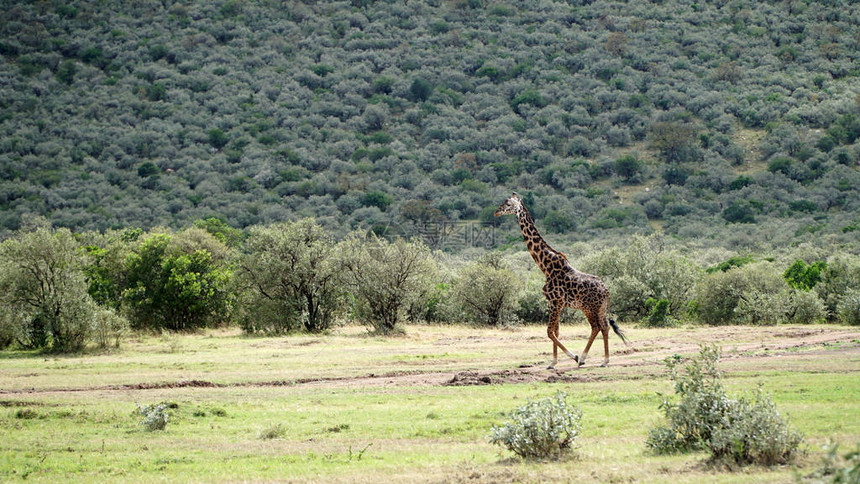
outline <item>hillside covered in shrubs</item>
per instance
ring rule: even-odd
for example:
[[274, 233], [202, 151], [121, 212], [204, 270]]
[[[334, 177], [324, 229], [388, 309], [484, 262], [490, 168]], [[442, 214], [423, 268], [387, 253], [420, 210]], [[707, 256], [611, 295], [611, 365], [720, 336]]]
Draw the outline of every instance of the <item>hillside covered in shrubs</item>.
[[[428, 0], [397, 2], [378, 0], [276, 2], [264, 0], [2, 2], [0, 33], [0, 234], [11, 235], [34, 213], [73, 231], [166, 227], [180, 230], [213, 216], [238, 229], [312, 217], [338, 241], [358, 227], [388, 234], [414, 235], [429, 226], [466, 221], [493, 223], [492, 210], [513, 189], [523, 194], [539, 224], [558, 241], [590, 241], [604, 248], [620, 237], [661, 231], [675, 238], [735, 250], [761, 250], [806, 242], [857, 249], [860, 206], [860, 81], [860, 12], [849, 0], [557, 1]], [[177, 239], [149, 241], [148, 250], [169, 252]], [[180, 264], [210, 263], [193, 257]], [[505, 233], [518, 237], [510, 220]]]

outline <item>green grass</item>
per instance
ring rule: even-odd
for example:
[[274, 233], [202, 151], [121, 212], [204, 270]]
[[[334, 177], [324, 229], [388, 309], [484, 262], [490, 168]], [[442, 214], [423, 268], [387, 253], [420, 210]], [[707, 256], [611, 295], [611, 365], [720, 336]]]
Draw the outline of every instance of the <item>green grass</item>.
[[[277, 338], [249, 338], [223, 331], [166, 338], [138, 335], [117, 352], [68, 357], [4, 351], [0, 358], [0, 481], [73, 482], [198, 482], [287, 480], [336, 482], [423, 481], [526, 481], [575, 480], [613, 482], [792, 482], [796, 473], [809, 474], [819, 463], [822, 445], [830, 439], [852, 448], [860, 434], [860, 358], [860, 347], [852, 328], [822, 327], [845, 344], [803, 343], [803, 335], [764, 355], [747, 356], [755, 345], [780, 346], [772, 328], [746, 328], [742, 331], [711, 329], [628, 330], [634, 342], [626, 355], [617, 339], [611, 340], [611, 367], [598, 368], [600, 350], [593, 350], [587, 366], [576, 370], [570, 362], [558, 364], [565, 376], [574, 375], [582, 379], [562, 384], [544, 381], [553, 373], [542, 369], [550, 353], [543, 327], [503, 330], [421, 326], [407, 328], [406, 336], [385, 339], [366, 335], [361, 328], [341, 328], [330, 335]], [[762, 385], [793, 424], [805, 434], [809, 454], [799, 460], [797, 469], [752, 467], [731, 472], [706, 466], [704, 454], [650, 456], [644, 444], [648, 429], [659, 420], [661, 396], [673, 391], [659, 361], [671, 354], [691, 355], [697, 342], [722, 341], [727, 390], [733, 395]], [[528, 400], [552, 395], [561, 389], [583, 410], [583, 433], [574, 457], [560, 462], [526, 462], [487, 442], [490, 428], [505, 421], [505, 414]], [[529, 382], [471, 386], [441, 386], [451, 375], [464, 370], [483, 372], [517, 372], [534, 378]], [[136, 405], [162, 402], [171, 402], [170, 419], [165, 431], [148, 432], [141, 426]], [[574, 326], [561, 331], [574, 348], [582, 346], [587, 328]], [[168, 386], [191, 379], [223, 386]], [[161, 384], [149, 389], [135, 389], [131, 384]]]

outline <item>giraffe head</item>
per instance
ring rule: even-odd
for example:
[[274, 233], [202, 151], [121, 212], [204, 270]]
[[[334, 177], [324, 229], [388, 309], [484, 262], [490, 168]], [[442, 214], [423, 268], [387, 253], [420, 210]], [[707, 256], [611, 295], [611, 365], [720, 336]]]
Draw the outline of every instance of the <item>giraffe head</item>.
[[502, 215], [511, 214], [518, 214], [523, 208], [522, 200], [516, 192], [515, 192], [501, 204], [497, 210], [494, 215], [497, 217]]

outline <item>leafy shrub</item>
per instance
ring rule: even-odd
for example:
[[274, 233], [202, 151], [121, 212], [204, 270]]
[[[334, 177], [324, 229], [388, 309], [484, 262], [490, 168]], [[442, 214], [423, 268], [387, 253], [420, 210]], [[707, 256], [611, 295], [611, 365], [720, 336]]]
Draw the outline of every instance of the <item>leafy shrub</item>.
[[822, 261], [817, 261], [810, 265], [802, 260], [798, 259], [789, 267], [783, 275], [786, 281], [791, 287], [804, 291], [809, 291], [820, 281], [822, 272], [826, 267], [826, 262]]
[[548, 302], [539, 287], [537, 290], [527, 290], [522, 292], [518, 300], [518, 306], [516, 310], [516, 314], [519, 320], [529, 323], [544, 323], [548, 321], [549, 315]]
[[90, 338], [96, 305], [87, 292], [87, 286], [84, 276], [84, 258], [71, 232], [67, 229], [52, 230], [44, 226], [28, 232], [22, 232], [0, 244], [0, 304], [3, 308], [0, 312], [4, 336], [0, 338], [8, 340], [13, 337], [22, 346], [28, 348], [48, 348], [53, 351], [72, 352], [83, 349]]
[[354, 297], [354, 316], [373, 327], [377, 333], [388, 334], [394, 331], [414, 299], [425, 299], [426, 294], [432, 289], [431, 275], [435, 272], [436, 266], [428, 247], [419, 241], [408, 241], [401, 239], [390, 242], [374, 234], [366, 236], [354, 232], [342, 245], [342, 254], [347, 283]]
[[754, 207], [747, 200], [736, 200], [723, 210], [722, 216], [728, 223], [756, 223]]
[[168, 409], [171, 405], [166, 402], [161, 402], [161, 403], [143, 406], [138, 403], [137, 406], [136, 414], [142, 417], [140, 424], [148, 431], [157, 431], [165, 429], [169, 419]]
[[227, 262], [228, 250], [220, 241], [202, 229], [188, 229], [178, 234], [156, 233], [147, 236], [127, 259], [127, 287], [122, 291], [123, 302], [133, 326], [140, 328], [180, 330], [188, 330], [203, 327], [228, 320], [232, 306], [232, 297], [227, 291], [232, 272]]
[[721, 263], [715, 266], [706, 269], [706, 273], [711, 273], [719, 271], [725, 272], [732, 268], [741, 267], [744, 265], [756, 261], [752, 256], [734, 256]]
[[837, 313], [838, 321], [843, 324], [854, 325], [860, 325], [860, 290], [854, 289], [844, 295], [839, 301], [837, 308]]
[[120, 338], [128, 331], [129, 325], [129, 321], [124, 317], [112, 309], [101, 309], [96, 312], [94, 318], [93, 330], [94, 338], [99, 347], [104, 348], [111, 346], [118, 348], [120, 345]]
[[691, 359], [684, 367], [680, 367], [681, 360], [677, 355], [666, 359], [666, 364], [675, 386], [675, 392], [681, 399], [676, 404], [666, 398], [661, 405], [667, 424], [650, 429], [646, 445], [655, 452], [661, 454], [706, 449], [710, 451], [713, 459], [725, 460], [738, 464], [755, 464], [770, 465], [787, 463], [796, 455], [803, 435], [789, 427], [788, 423], [778, 413], [769, 397], [759, 389], [752, 398], [730, 399], [722, 387], [721, 375], [716, 366], [721, 352], [716, 346], [702, 346], [698, 356]]
[[239, 317], [240, 325], [248, 333], [260, 332], [271, 334], [280, 334], [301, 328], [313, 332], [320, 332], [329, 329], [343, 305], [345, 288], [341, 265], [333, 237], [312, 219], [304, 219], [300, 221], [252, 228], [247, 244], [247, 253], [242, 259], [237, 272], [237, 284], [245, 292]]
[[572, 450], [572, 446], [580, 433], [581, 410], [568, 404], [566, 400], [567, 394], [559, 391], [552, 397], [536, 401], [530, 401], [510, 414], [510, 421], [501, 426], [492, 426], [490, 437], [490, 443], [504, 446], [521, 457], [529, 459], [559, 458]]
[[714, 272], [705, 276], [695, 287], [699, 321], [711, 325], [732, 324], [774, 324], [785, 321], [794, 311], [793, 292], [771, 262], [760, 262], [746, 265], [723, 272]]
[[508, 268], [498, 253], [491, 253], [462, 269], [456, 281], [454, 289], [454, 301], [470, 321], [479, 324], [498, 326], [516, 321], [516, 295], [519, 289], [518, 280]]
[[792, 296], [792, 313], [790, 319], [792, 323], [804, 324], [821, 322], [826, 319], [827, 313], [825, 306], [823, 302], [814, 291], [805, 291], [795, 290]]
[[643, 163], [636, 157], [632, 155], [626, 155], [615, 160], [614, 166], [614, 170], [617, 175], [627, 180], [633, 179], [642, 171]]
[[739, 464], [777, 465], [789, 462], [799, 451], [798, 447], [803, 440], [802, 434], [790, 428], [787, 422], [777, 411], [771, 399], [759, 388], [752, 396], [733, 401], [729, 412], [721, 426], [715, 431], [708, 445], [714, 459], [726, 460]]
[[668, 310], [670, 314], [680, 314], [691, 300], [695, 283], [699, 276], [699, 271], [679, 252], [665, 248], [661, 236], [642, 237], [638, 236], [632, 238], [626, 248], [611, 248], [590, 255], [581, 262], [581, 270], [598, 275], [608, 284], [611, 294], [611, 310], [622, 318], [637, 319], [645, 318], [652, 309], [646, 303], [650, 298], [668, 301]]
[[822, 274], [822, 281], [816, 285], [815, 291], [824, 303], [829, 319], [834, 321], [839, 320], [840, 309], [846, 307], [843, 301], [849, 294], [860, 290], [860, 259], [848, 256], [834, 256], [827, 259], [827, 265]]
[[854, 450], [844, 454], [839, 453], [837, 444], [830, 444], [824, 447], [827, 452], [823, 459], [822, 467], [816, 470], [810, 477], [815, 479], [811, 482], [822, 483], [845, 484], [855, 484], [860, 482], [860, 444], [857, 445]]
[[646, 321], [648, 327], [663, 327], [670, 326], [673, 321], [669, 311], [669, 301], [665, 299], [659, 299], [649, 298], [646, 302], [646, 306], [651, 308]]

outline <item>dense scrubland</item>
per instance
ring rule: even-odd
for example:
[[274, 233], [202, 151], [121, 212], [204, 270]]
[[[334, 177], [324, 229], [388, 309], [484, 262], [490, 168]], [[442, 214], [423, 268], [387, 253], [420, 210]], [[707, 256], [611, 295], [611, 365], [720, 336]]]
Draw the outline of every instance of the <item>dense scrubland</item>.
[[[430, 249], [421, 239], [384, 238], [370, 231], [356, 230], [340, 241], [312, 219], [252, 227], [246, 233], [215, 219], [202, 220], [179, 232], [168, 229], [73, 232], [52, 227], [45, 219], [35, 219], [0, 246], [0, 345], [65, 352], [79, 351], [94, 343], [102, 347], [118, 346], [128, 328], [151, 331], [189, 331], [237, 324], [247, 334], [279, 335], [297, 332], [324, 333], [341, 324], [366, 324], [371, 332], [383, 335], [403, 332], [405, 323], [459, 323], [500, 328], [548, 321], [548, 309], [542, 290], [545, 278], [525, 251], [473, 251], [457, 256]], [[722, 249], [684, 253], [660, 235], [631, 237], [624, 248], [597, 249], [580, 242], [568, 253], [574, 266], [603, 278], [611, 291], [610, 313], [624, 323], [660, 327], [689, 323], [712, 325], [764, 325], [831, 322], [860, 325], [860, 257], [846, 252], [832, 252], [806, 245], [775, 253], [737, 255]], [[570, 312], [567, 319], [581, 318], [580, 312]]]
[[292, 2], [226, 0], [213, 2], [4, 2], [0, 22], [0, 106], [0, 229], [7, 235], [21, 227], [23, 215], [37, 214], [74, 231], [166, 226], [181, 230], [199, 219], [217, 217], [236, 229], [312, 216], [339, 239], [358, 226], [412, 236], [428, 226], [465, 221], [492, 222], [491, 210], [512, 188], [519, 191], [547, 231], [566, 241], [590, 241], [605, 248], [632, 234], [661, 230], [675, 238], [738, 250], [767, 249], [808, 241], [857, 247], [860, 176], [858, 172], [860, 15], [848, 0], [578, 1], [481, 2], [472, 0]]

